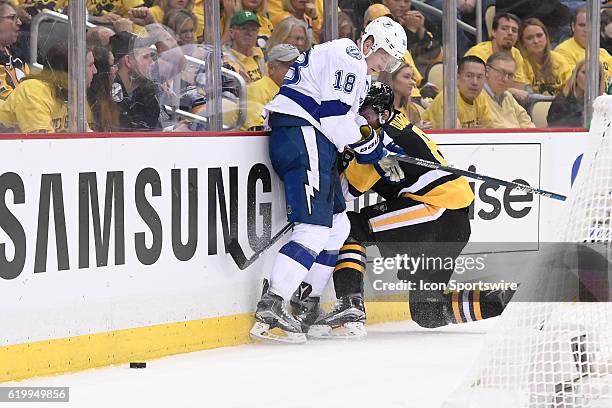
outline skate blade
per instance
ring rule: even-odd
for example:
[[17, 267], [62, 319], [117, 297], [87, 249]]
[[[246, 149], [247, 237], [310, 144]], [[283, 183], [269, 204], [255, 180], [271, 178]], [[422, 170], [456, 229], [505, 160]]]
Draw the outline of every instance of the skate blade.
[[308, 332], [308, 337], [315, 339], [362, 339], [367, 336], [367, 332], [363, 323], [359, 322], [351, 322], [335, 328], [324, 325], [315, 325], [311, 326]]
[[306, 335], [303, 333], [298, 333], [288, 332], [277, 327], [270, 329], [270, 325], [262, 322], [256, 322], [250, 331], [250, 335], [254, 340], [273, 343], [296, 344], [302, 344], [306, 342]]

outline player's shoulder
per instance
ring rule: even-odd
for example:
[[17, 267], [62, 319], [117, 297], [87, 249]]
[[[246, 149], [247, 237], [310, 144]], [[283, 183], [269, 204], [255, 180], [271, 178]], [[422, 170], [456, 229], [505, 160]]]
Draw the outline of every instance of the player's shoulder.
[[324, 43], [315, 47], [326, 47], [326, 51], [334, 54], [339, 60], [354, 64], [356, 63], [366, 66], [365, 58], [357, 45], [351, 40], [346, 38], [342, 38]]
[[392, 137], [401, 134], [410, 130], [410, 126], [411, 124], [409, 120], [403, 112], [395, 110], [394, 114], [383, 126], [384, 130]]

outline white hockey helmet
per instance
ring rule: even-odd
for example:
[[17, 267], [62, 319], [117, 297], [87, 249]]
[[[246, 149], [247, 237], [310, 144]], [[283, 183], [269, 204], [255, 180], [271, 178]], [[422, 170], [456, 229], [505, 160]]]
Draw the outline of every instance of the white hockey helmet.
[[401, 64], [407, 51], [407, 37], [404, 28], [398, 23], [392, 19], [386, 16], [381, 16], [370, 22], [365, 28], [361, 38], [361, 50], [363, 54], [363, 44], [369, 36], [373, 37], [373, 44], [369, 54], [364, 57], [368, 57], [371, 53], [376, 52], [379, 48], [383, 49], [392, 57], [387, 65], [385, 71], [390, 72], [394, 72]]

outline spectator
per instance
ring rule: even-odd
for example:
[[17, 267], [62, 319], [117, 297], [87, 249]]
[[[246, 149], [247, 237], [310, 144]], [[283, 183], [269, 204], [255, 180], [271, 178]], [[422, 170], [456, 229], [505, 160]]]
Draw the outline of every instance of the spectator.
[[143, 4], [143, 0], [115, 0], [111, 1], [107, 0], [86, 0], [86, 5], [90, 15], [89, 19], [93, 24], [113, 25], [120, 17], [128, 18], [128, 13], [130, 9], [138, 7]]
[[117, 128], [119, 120], [119, 114], [116, 105], [111, 98], [111, 91], [117, 70], [113, 54], [108, 48], [98, 46], [93, 48], [93, 52], [94, 64], [97, 72], [93, 77], [91, 84], [88, 91], [88, 100], [92, 115], [93, 122], [89, 125], [94, 131], [101, 132], [110, 132], [113, 128]]
[[151, 7], [149, 9], [154, 18], [156, 23], [162, 23], [164, 20], [166, 14], [174, 10], [186, 10], [190, 11], [193, 10], [194, 4], [194, 0], [155, 0], [154, 5]]
[[380, 3], [376, 3], [369, 6], [365, 12], [364, 15], [363, 25], [362, 30], [373, 20], [379, 17], [384, 16], [392, 17], [391, 12], [388, 7]]
[[[561, 93], [555, 97], [548, 112], [547, 121], [549, 127], [584, 127], [584, 100], [586, 76], [586, 67], [585, 60], [581, 60], [577, 64], [573, 71], [571, 76], [565, 85]], [[603, 94], [605, 89], [605, 77], [602, 64], [600, 64], [599, 75], [599, 95]]]
[[[66, 43], [59, 43], [49, 48], [43, 60], [43, 69], [40, 74], [27, 77], [13, 90], [4, 103], [0, 105], [0, 126], [3, 130], [24, 133], [49, 133], [60, 132], [68, 130], [68, 110], [67, 106], [68, 92], [68, 48]], [[88, 50], [86, 54], [87, 59], [86, 74], [88, 88], [96, 71], [92, 52]]]
[[520, 21], [517, 16], [509, 13], [497, 13], [493, 19], [492, 28], [492, 40], [482, 42], [473, 47], [466, 52], [465, 56], [476, 56], [485, 62], [493, 53], [500, 52], [505, 52], [511, 54], [517, 65], [515, 81], [512, 87], [523, 89], [528, 82], [524, 75], [524, 61], [520, 51], [513, 46], [517, 43]]
[[315, 4], [315, 0], [282, 0], [283, 13], [272, 16], [272, 22], [275, 28], [277, 27], [282, 20], [290, 16], [292, 16], [306, 23], [308, 28], [308, 37], [311, 43], [315, 44], [319, 43], [322, 26], [322, 15], [320, 15]]
[[6, 3], [0, 4], [0, 101], [5, 100], [12, 91], [17, 85], [29, 72], [29, 67], [20, 58], [16, 58], [12, 53], [11, 48], [17, 41], [21, 22], [16, 11], [11, 5]]
[[177, 42], [181, 46], [188, 44], [194, 44], [196, 40], [195, 36], [197, 19], [195, 15], [190, 11], [186, 9], [176, 9], [169, 12], [165, 15], [163, 24], [175, 33]]
[[424, 16], [420, 11], [411, 9], [412, 0], [382, 0], [382, 4], [388, 8], [395, 20], [399, 22], [404, 28], [406, 32], [409, 50], [415, 60], [421, 64], [425, 64], [429, 65], [436, 62], [441, 61], [441, 49], [440, 42], [437, 41], [432, 33], [426, 29], [426, 21]]
[[282, 21], [275, 28], [267, 43], [267, 47], [271, 48], [276, 45], [285, 43], [286, 44], [294, 45], [301, 53], [311, 48], [312, 45], [308, 37], [307, 26], [304, 22], [293, 17], [288, 17]]
[[566, 26], [570, 20], [570, 13], [568, 7], [558, 0], [496, 0], [495, 4], [497, 13], [511, 13], [523, 20], [529, 18], [536, 18], [543, 22], [547, 28], [547, 30], [551, 35], [550, 43], [557, 43], [559, 39], [565, 35], [562, 28]]
[[104, 47], [106, 48], [110, 47], [110, 39], [115, 33], [112, 29], [102, 26], [98, 26], [87, 29], [86, 39], [87, 43], [92, 47]]
[[237, 12], [241, 10], [240, 0], [220, 0], [220, 7], [221, 15], [220, 24], [222, 28], [221, 37], [221, 44], [225, 45], [231, 42], [230, 33], [230, 24], [232, 16]]
[[[577, 8], [576, 14], [572, 15], [571, 25], [570, 25], [573, 35], [572, 37], [566, 40], [557, 46], [555, 50], [567, 59], [572, 69], [576, 66], [579, 61], [585, 59], [586, 51], [585, 49], [587, 41], [587, 29], [586, 25], [587, 13], [586, 7]], [[599, 48], [599, 62], [602, 64], [607, 77], [608, 78], [612, 77], [612, 57], [604, 48]]]
[[160, 115], [161, 111], [158, 96], [160, 92], [158, 85], [151, 78], [151, 70], [154, 56], [152, 51], [149, 47], [153, 42], [153, 38], [140, 38], [129, 32], [119, 32], [110, 39], [113, 54], [118, 67], [116, 76], [112, 86], [112, 98], [120, 115], [118, 126], [112, 126], [114, 131], [161, 130]]
[[238, 11], [232, 18], [230, 24], [230, 30], [231, 46], [225, 46], [223, 51], [224, 63], [228, 65], [242, 76], [248, 84], [249, 83], [261, 79], [265, 73], [264, 58], [262, 50], [256, 45], [259, 26], [259, 22], [257, 17], [254, 13], [247, 11]]
[[348, 38], [355, 42], [355, 27], [350, 17], [344, 12], [340, 12], [338, 18], [338, 26], [339, 38]]
[[[485, 63], [479, 57], [473, 56], [466, 56], [461, 59], [458, 64], [457, 83], [457, 125], [461, 128], [491, 128], [495, 127], [495, 123], [493, 119], [486, 95], [482, 92], [486, 77], [486, 70]], [[421, 115], [422, 120], [431, 122], [433, 130], [443, 128], [443, 92], [440, 92], [436, 97], [429, 108]]]
[[242, 6], [243, 10], [252, 12], [256, 14], [260, 25], [257, 38], [257, 44], [260, 48], [265, 49], [268, 40], [271, 35], [273, 30], [273, 26], [271, 22], [265, 15], [266, 11], [265, 9], [266, 4], [264, 0], [242, 0]]
[[[279, 21], [282, 21], [282, 16], [286, 16], [287, 11], [284, 9], [283, 2], [285, 0], [267, 0], [267, 11], [275, 29], [277, 26]], [[310, 4], [314, 3], [317, 16], [319, 16], [319, 20], [323, 20], [324, 14], [324, 0], [307, 0]], [[322, 21], [320, 23], [322, 28]]]
[[526, 110], [516, 101], [512, 94], [508, 91], [514, 79], [516, 70], [516, 63], [510, 54], [504, 53], [494, 53], [487, 59], [487, 78], [484, 88], [493, 119], [496, 123], [496, 127], [501, 128], [534, 128], [535, 126]]
[[566, 59], [561, 55], [555, 51], [551, 50], [549, 34], [544, 24], [539, 20], [535, 18], [528, 18], [522, 24], [519, 31], [519, 42], [521, 51], [525, 61], [525, 76], [534, 92], [539, 94], [548, 95], [557, 95], [570, 75], [572, 70]]
[[300, 54], [299, 50], [295, 46], [287, 44], [278, 44], [269, 50], [268, 55], [268, 75], [257, 81], [249, 84], [247, 91], [248, 100], [247, 105], [248, 110], [247, 114], [247, 118], [241, 130], [263, 130], [264, 118], [262, 114], [265, 105], [271, 101], [278, 92], [289, 69]]
[[[416, 83], [412, 66], [403, 63], [398, 69], [391, 74], [385, 73], [379, 76], [378, 80], [387, 84], [392, 88], [394, 95], [394, 108], [404, 114], [410, 121], [418, 126], [423, 128], [421, 121], [420, 111], [416, 105], [412, 100], [412, 93]], [[425, 123], [424, 129], [430, 127], [430, 124]]]

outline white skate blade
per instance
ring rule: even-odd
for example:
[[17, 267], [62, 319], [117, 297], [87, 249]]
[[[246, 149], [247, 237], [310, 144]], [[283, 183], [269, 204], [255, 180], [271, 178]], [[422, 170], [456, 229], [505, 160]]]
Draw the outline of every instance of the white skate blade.
[[315, 325], [311, 326], [308, 332], [308, 337], [315, 339], [362, 339], [367, 336], [367, 332], [363, 323], [359, 322], [350, 322], [335, 328], [324, 325]]
[[250, 336], [255, 340], [274, 343], [297, 344], [302, 344], [306, 342], [306, 335], [303, 333], [298, 333], [288, 332], [277, 327], [272, 329], [271, 330], [268, 324], [260, 322], [256, 322], [250, 331]]

